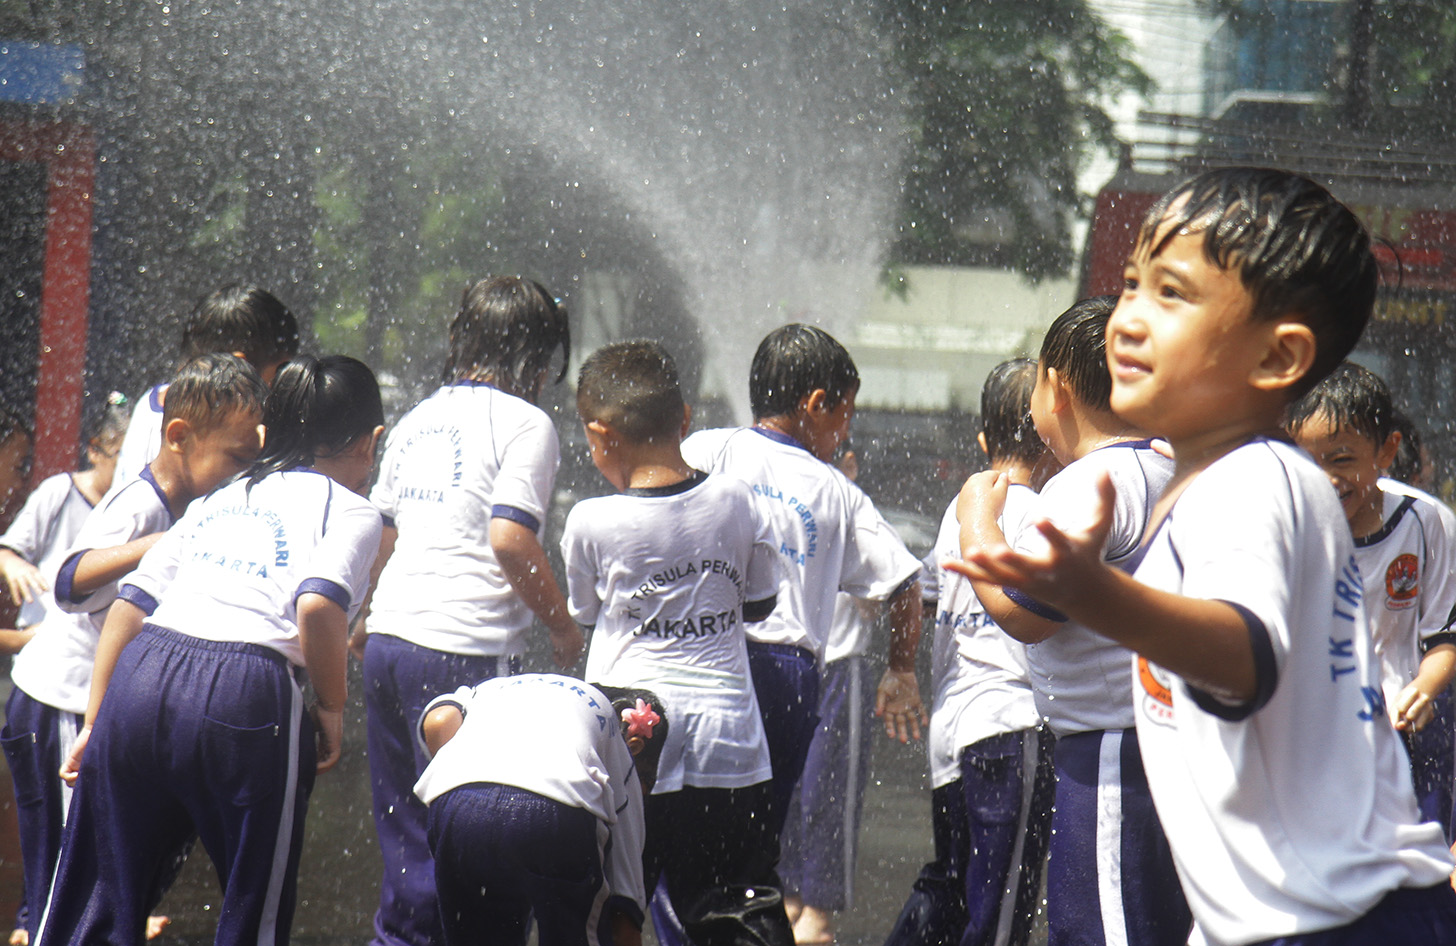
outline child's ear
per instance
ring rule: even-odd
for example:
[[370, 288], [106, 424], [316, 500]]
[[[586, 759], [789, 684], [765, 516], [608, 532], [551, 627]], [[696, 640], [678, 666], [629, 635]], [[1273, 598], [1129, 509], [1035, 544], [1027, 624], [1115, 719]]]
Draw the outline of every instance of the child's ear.
[[1048, 367], [1046, 371], [1046, 377], [1048, 389], [1051, 395], [1050, 409], [1053, 414], [1062, 413], [1071, 405], [1071, 394], [1068, 386], [1057, 369]]
[[629, 735], [625, 740], [631, 756], [636, 757], [642, 752], [646, 745], [646, 740], [640, 735]]
[[597, 445], [605, 448], [609, 442], [615, 441], [614, 433], [609, 425], [598, 419], [584, 422], [583, 429], [589, 441], [595, 440]]
[[192, 425], [184, 418], [174, 417], [163, 426], [163, 445], [175, 452], [180, 452], [187, 440], [193, 433]]
[[989, 451], [987, 441], [984, 430], [977, 433], [977, 442], [981, 450], [989, 457]]
[[1375, 461], [1376, 467], [1382, 471], [1387, 470], [1394, 462], [1404, 435], [1399, 431], [1394, 431], [1389, 435], [1376, 453]]
[[1296, 383], [1308, 373], [1316, 356], [1317, 344], [1313, 331], [1304, 322], [1282, 321], [1273, 325], [1263, 357], [1249, 377], [1250, 384], [1257, 389], [1270, 391], [1286, 388]]
[[829, 410], [828, 401], [828, 392], [824, 389], [814, 389], [801, 400], [800, 404], [801, 410], [810, 415], [821, 414]]

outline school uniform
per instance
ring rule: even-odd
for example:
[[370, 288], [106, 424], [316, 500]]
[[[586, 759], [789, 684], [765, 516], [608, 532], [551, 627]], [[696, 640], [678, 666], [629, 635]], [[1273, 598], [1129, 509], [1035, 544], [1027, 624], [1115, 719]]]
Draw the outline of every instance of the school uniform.
[[645, 801], [648, 831], [644, 862], [644, 882], [655, 888], [660, 873], [693, 942], [721, 942], [745, 928], [762, 930], [773, 941], [792, 942], [773, 869], [778, 854], [777, 835], [769, 822], [771, 766], [745, 647], [745, 623], [760, 620], [773, 609], [778, 586], [776, 546], [749, 489], [735, 478], [697, 473], [680, 483], [580, 501], [569, 513], [562, 540], [572, 618], [593, 629], [585, 675], [604, 684], [649, 688], [662, 699], [670, 722], [653, 794]]
[[313, 733], [302, 691], [303, 659], [295, 604], [302, 594], [322, 594], [352, 617], [363, 602], [381, 529], [378, 513], [364, 500], [311, 468], [272, 474], [255, 485], [237, 481], [201, 502], [147, 554], [118, 595], [149, 615], [141, 633], [123, 650], [95, 722], [75, 792], [51, 899], [41, 926], [40, 943], [137, 942], [176, 851], [195, 831], [217, 865], [223, 889], [216, 943], [288, 942], [305, 812], [315, 768]]
[[[943, 561], [960, 559], [960, 527], [953, 501], [943, 516], [936, 544], [926, 563], [938, 596], [932, 657], [932, 705], [927, 744], [931, 785], [935, 860], [923, 867], [888, 939], [887, 946], [929, 946], [946, 942], [969, 946], [1002, 946], [1027, 943], [1036, 913], [1051, 816], [1052, 773], [1049, 731], [1040, 726], [1023, 647], [990, 620], [967, 579], [940, 566]], [[1000, 522], [1008, 534], [1017, 533], [1037, 494], [1025, 486], [1011, 486]]]
[[[1006, 589], [1007, 596], [1032, 613], [1062, 624], [1053, 635], [1024, 649], [1038, 712], [1055, 736], [1055, 801], [1047, 871], [1048, 926], [1050, 946], [1180, 946], [1185, 942], [1190, 922], [1142, 769], [1132, 699], [1131, 652], [1095, 632], [1074, 623], [1016, 589]], [[1113, 521], [1103, 554], [1104, 560], [1121, 568], [1137, 551], [1155, 503], [1172, 474], [1172, 461], [1153, 450], [1150, 441], [1124, 441], [1095, 449], [1051, 478], [1026, 511], [1022, 527], [1007, 539], [1017, 550], [1036, 553], [1046, 546], [1034, 523], [1046, 518], [1067, 529], [1086, 523], [1101, 474], [1110, 476], [1114, 489]]]
[[842, 591], [862, 599], [884, 602], [916, 578], [920, 565], [863, 492], [838, 469], [819, 460], [793, 438], [779, 432], [756, 427], [698, 431], [682, 443], [683, 457], [697, 469], [730, 474], [748, 483], [768, 521], [778, 553], [780, 576], [777, 607], [767, 620], [749, 629], [749, 658], [771, 753], [777, 828], [781, 831], [790, 796], [800, 777], [818, 719], [819, 675], [837, 594]]
[[426, 838], [426, 809], [411, 790], [428, 761], [414, 736], [414, 725], [433, 697], [493, 677], [518, 673], [533, 614], [514, 592], [491, 548], [488, 531], [493, 517], [507, 518], [542, 536], [559, 457], [558, 437], [549, 417], [536, 406], [484, 383], [462, 381], [445, 385], [412, 409], [390, 433], [371, 500], [399, 536], [372, 597], [364, 669], [370, 765], [375, 821], [384, 867], [373, 942], [382, 946], [428, 946], [440, 938], [432, 860]]
[[117, 461], [113, 476], [113, 488], [121, 486], [139, 475], [159, 454], [162, 443], [163, 398], [168, 384], [159, 384], [148, 389], [137, 401], [134, 407], [129, 425], [117, 454]]
[[494, 679], [435, 698], [425, 711], [452, 704], [465, 716], [460, 728], [429, 764], [414, 789], [429, 811], [429, 842], [436, 861], [436, 879], [447, 946], [482, 943], [525, 944], [533, 911], [541, 945], [611, 943], [608, 927], [614, 914], [625, 915], [640, 927], [645, 907], [641, 860], [644, 840], [642, 789], [610, 701], [596, 688], [572, 678], [546, 673]]
[[1219, 458], [1188, 485], [1150, 542], [1134, 574], [1144, 584], [1175, 594], [1226, 601], [1237, 609], [1248, 628], [1256, 673], [1256, 696], [1243, 704], [1218, 699], [1146, 660], [1137, 660], [1134, 704], [1147, 775], [1196, 924], [1194, 943], [1230, 946], [1268, 942], [1305, 946], [1332, 944], [1436, 943], [1456, 941], [1456, 894], [1447, 885], [1453, 864], [1439, 825], [1421, 822], [1401, 744], [1389, 722], [1353, 542], [1329, 480], [1305, 454], [1288, 443], [1257, 439]]

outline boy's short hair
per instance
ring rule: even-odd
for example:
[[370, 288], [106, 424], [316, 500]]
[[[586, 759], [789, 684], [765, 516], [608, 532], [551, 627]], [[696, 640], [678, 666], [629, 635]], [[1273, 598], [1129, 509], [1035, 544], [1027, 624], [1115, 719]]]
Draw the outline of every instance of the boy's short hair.
[[1006, 460], [1014, 460], [1033, 465], [1046, 449], [1037, 433], [1030, 409], [1030, 400], [1037, 376], [1037, 362], [1027, 358], [1007, 360], [993, 368], [984, 383], [981, 398], [981, 422], [989, 459], [994, 463]]
[[219, 352], [195, 357], [182, 367], [167, 388], [163, 412], [163, 426], [178, 418], [188, 421], [199, 433], [210, 430], [235, 411], [247, 411], [261, 417], [267, 391], [257, 370], [248, 362], [231, 354]]
[[794, 322], [771, 331], [758, 346], [751, 365], [749, 388], [751, 409], [755, 419], [788, 415], [796, 411], [801, 400], [815, 390], [822, 389], [826, 392], [828, 405], [831, 409], [860, 388], [860, 376], [852, 358], [842, 344], [818, 327]]
[[680, 436], [684, 413], [684, 401], [674, 360], [659, 343], [648, 340], [634, 340], [608, 344], [592, 353], [580, 366], [576, 393], [578, 411], [584, 421], [600, 421], [609, 425], [628, 441], [639, 443], [661, 440], [677, 440]]
[[1309, 326], [1316, 339], [1316, 354], [1308, 373], [1290, 389], [1292, 398], [1309, 391], [1354, 349], [1372, 313], [1379, 271], [1372, 253], [1369, 233], [1353, 212], [1321, 186], [1306, 178], [1283, 170], [1244, 167], [1211, 170], [1176, 187], [1151, 206], [1139, 232], [1137, 248], [1148, 247], [1154, 257], [1180, 230], [1202, 231], [1206, 257], [1219, 268], [1236, 271], [1252, 299], [1251, 319], [1264, 322], [1288, 315]]
[[1049, 327], [1043, 340], [1040, 353], [1041, 370], [1055, 369], [1079, 400], [1094, 410], [1109, 411], [1112, 381], [1106, 355], [1106, 328], [1119, 297], [1114, 294], [1080, 300], [1056, 318]]
[[492, 376], [496, 384], [518, 395], [534, 391], [539, 376], [548, 369], [556, 348], [560, 347], [564, 357], [556, 382], [564, 378], [570, 358], [570, 332], [567, 311], [540, 282], [516, 276], [497, 276], [476, 280], [465, 287], [459, 308], [449, 328], [449, 352], [444, 376], [447, 383], [480, 371]]
[[296, 319], [289, 309], [273, 295], [254, 285], [229, 284], [201, 299], [189, 315], [182, 335], [181, 352], [184, 361], [215, 352], [239, 352], [253, 365], [262, 366], [296, 353], [299, 347], [299, 334]]
[[1313, 418], [1322, 415], [1328, 417], [1336, 429], [1350, 428], [1380, 447], [1397, 428], [1397, 413], [1387, 385], [1378, 375], [1353, 362], [1344, 361], [1288, 409], [1286, 426], [1291, 430], [1297, 430]]

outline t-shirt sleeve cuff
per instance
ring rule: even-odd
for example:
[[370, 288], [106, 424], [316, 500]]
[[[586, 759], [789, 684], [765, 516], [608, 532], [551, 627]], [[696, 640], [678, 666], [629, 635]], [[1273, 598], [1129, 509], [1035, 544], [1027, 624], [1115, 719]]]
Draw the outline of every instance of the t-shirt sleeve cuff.
[[603, 917], [608, 918], [614, 913], [624, 914], [640, 929], [644, 922], [644, 913], [635, 901], [629, 897], [617, 894], [613, 894], [608, 897], [604, 904]]
[[415, 727], [415, 737], [419, 746], [428, 754], [424, 730], [424, 723], [430, 713], [441, 706], [453, 706], [458, 709], [463, 720], [467, 714], [466, 707], [454, 693], [434, 698], [421, 712]]
[[1249, 701], [1230, 703], [1189, 684], [1188, 689], [1191, 698], [1198, 707], [1218, 718], [1232, 722], [1246, 719], [1267, 704], [1274, 694], [1278, 680], [1278, 668], [1271, 637], [1263, 621], [1245, 606], [1229, 601], [1222, 601], [1237, 611], [1247, 627], [1255, 669], [1255, 692]]
[[1064, 614], [1017, 589], [1009, 587], [1003, 587], [1003, 591], [1010, 600], [1018, 606], [1040, 618], [1059, 623], [1065, 623], [1068, 619]]
[[68, 556], [61, 566], [57, 574], [55, 584], [55, 597], [59, 601], [75, 605], [85, 600], [86, 595], [76, 596], [74, 587], [75, 575], [81, 559], [88, 550], [79, 550]]
[[755, 601], [747, 601], [743, 607], [743, 616], [745, 621], [751, 623], [763, 621], [769, 617], [776, 607], [777, 595], [772, 595], [767, 598]]
[[491, 511], [492, 518], [502, 518], [516, 523], [523, 526], [533, 532], [539, 532], [540, 524], [538, 518], [519, 508], [507, 505], [493, 505]]
[[117, 599], [126, 601], [134, 605], [143, 611], [145, 615], [152, 616], [158, 605], [157, 600], [151, 595], [137, 586], [130, 584], [123, 584], [117, 594]]
[[301, 582], [294, 596], [295, 604], [302, 595], [311, 593], [321, 595], [334, 603], [347, 613], [351, 603], [351, 596], [347, 588], [331, 580], [319, 578], [309, 578]]
[[1421, 639], [1420, 646], [1423, 655], [1436, 647], [1445, 644], [1456, 644], [1456, 631], [1441, 631], [1427, 636]]

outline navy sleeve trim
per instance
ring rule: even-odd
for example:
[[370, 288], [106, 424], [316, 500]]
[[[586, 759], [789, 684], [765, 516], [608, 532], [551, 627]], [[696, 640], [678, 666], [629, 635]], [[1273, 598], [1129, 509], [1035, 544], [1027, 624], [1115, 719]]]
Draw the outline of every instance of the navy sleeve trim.
[[1017, 589], [1003, 586], [1003, 591], [1010, 600], [1018, 606], [1038, 617], [1059, 623], [1065, 623], [1069, 620], [1066, 615]]
[[68, 556], [61, 566], [57, 574], [55, 582], [55, 596], [60, 600], [73, 604], [80, 604], [86, 596], [77, 597], [74, 590], [75, 574], [81, 559], [89, 549], [77, 551]]
[[386, 515], [381, 516], [384, 527], [397, 529], [396, 523], [394, 518]]
[[606, 899], [602, 913], [604, 919], [615, 913], [625, 914], [640, 930], [644, 921], [644, 914], [635, 901], [628, 897], [621, 895], [613, 894]]
[[1207, 692], [1188, 685], [1189, 694], [1198, 707], [1218, 718], [1232, 722], [1245, 720], [1267, 704], [1274, 694], [1278, 681], [1278, 669], [1271, 638], [1263, 621], [1247, 608], [1232, 601], [1221, 601], [1236, 610], [1248, 629], [1256, 677], [1255, 695], [1247, 702], [1231, 704], [1219, 700]]
[[512, 506], [504, 505], [494, 505], [491, 509], [492, 517], [505, 519], [521, 525], [533, 532], [539, 532], [540, 526], [539, 520], [531, 514]]
[[1456, 644], [1456, 631], [1443, 631], [1431, 635], [1419, 641], [1422, 654], [1424, 654], [1436, 647], [1445, 644]]
[[891, 602], [908, 592], [919, 581], [920, 575], [918, 570], [908, 577], [897, 586], [887, 597], [886, 601]]
[[330, 600], [347, 613], [350, 605], [350, 595], [347, 589], [335, 582], [326, 579], [316, 578], [309, 578], [301, 582], [294, 596], [295, 604], [302, 595], [310, 593], [320, 595]]
[[154, 613], [158, 605], [157, 600], [146, 592], [134, 585], [124, 583], [116, 595], [119, 600], [124, 600], [134, 605], [140, 609], [149, 617]]
[[743, 607], [743, 617], [746, 622], [753, 623], [763, 621], [772, 613], [776, 606], [777, 598], [776, 594], [762, 600], [746, 602]]

